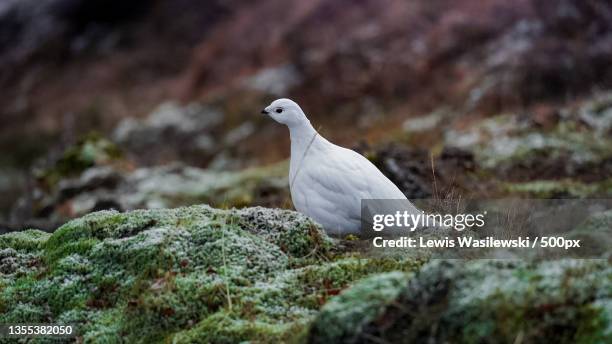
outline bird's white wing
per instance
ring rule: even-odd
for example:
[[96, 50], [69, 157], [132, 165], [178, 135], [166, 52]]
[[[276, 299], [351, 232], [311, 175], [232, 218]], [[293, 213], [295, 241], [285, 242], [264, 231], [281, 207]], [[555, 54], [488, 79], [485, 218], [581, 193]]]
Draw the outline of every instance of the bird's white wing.
[[[361, 201], [358, 212], [359, 220], [369, 223], [365, 228], [372, 228], [373, 216], [377, 214], [394, 214], [398, 211], [406, 211], [410, 214], [417, 214], [422, 213], [405, 196], [397, 186], [392, 182], [374, 165], [364, 157], [353, 151], [345, 149], [347, 160], [353, 163], [354, 171], [359, 171], [359, 176], [366, 184], [366, 192], [361, 193], [360, 199], [370, 199], [375, 201], [366, 203], [362, 214]], [[396, 233], [401, 233], [401, 228], [390, 227], [385, 230], [385, 234]], [[375, 234], [372, 232], [364, 232], [362, 235]], [[400, 232], [395, 231], [400, 230]]]
[[354, 151], [333, 145], [324, 151], [319, 151], [309, 156], [297, 177], [296, 188], [302, 189], [295, 193], [302, 196], [293, 201], [303, 209], [297, 209], [317, 219], [326, 227], [341, 227], [343, 223], [337, 223], [338, 219], [350, 220], [357, 225], [361, 218], [361, 199], [406, 199], [402, 192], [369, 161], [364, 157]]
[[346, 227], [357, 227], [360, 219], [360, 198], [367, 193], [367, 183], [362, 179], [356, 177], [360, 174], [350, 167], [351, 163], [332, 151], [318, 152], [310, 154], [298, 171], [292, 192], [294, 196], [294, 204], [298, 210], [316, 219], [328, 230], [332, 232], [344, 232]]
[[373, 164], [366, 158], [354, 151], [342, 147], [338, 147], [341, 158], [342, 165], [347, 167], [352, 172], [348, 172], [352, 179], [359, 179], [362, 186], [363, 193], [361, 196], [362, 199], [407, 199], [400, 189], [392, 182]]

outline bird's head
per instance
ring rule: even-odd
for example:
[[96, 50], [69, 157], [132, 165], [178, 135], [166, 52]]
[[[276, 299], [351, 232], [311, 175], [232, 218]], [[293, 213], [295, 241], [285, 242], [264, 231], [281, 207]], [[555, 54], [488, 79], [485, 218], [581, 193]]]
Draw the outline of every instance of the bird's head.
[[297, 103], [289, 99], [285, 98], [274, 100], [271, 104], [261, 111], [262, 114], [265, 114], [271, 117], [276, 121], [283, 124], [287, 125], [289, 127], [295, 126], [308, 121], [304, 113]]

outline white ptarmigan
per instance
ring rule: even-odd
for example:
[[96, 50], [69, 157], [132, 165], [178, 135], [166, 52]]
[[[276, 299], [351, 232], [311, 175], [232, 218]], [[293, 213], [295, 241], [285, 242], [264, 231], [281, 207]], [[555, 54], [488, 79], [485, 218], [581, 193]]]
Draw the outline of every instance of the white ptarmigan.
[[412, 212], [418, 212], [394, 184], [366, 158], [352, 150], [335, 145], [324, 138], [315, 130], [298, 104], [287, 98], [275, 100], [261, 112], [268, 115], [278, 122], [287, 126], [290, 132], [291, 150], [289, 181], [292, 200], [296, 210], [310, 217], [322, 225], [329, 234], [335, 235], [360, 234], [361, 199], [404, 199]]

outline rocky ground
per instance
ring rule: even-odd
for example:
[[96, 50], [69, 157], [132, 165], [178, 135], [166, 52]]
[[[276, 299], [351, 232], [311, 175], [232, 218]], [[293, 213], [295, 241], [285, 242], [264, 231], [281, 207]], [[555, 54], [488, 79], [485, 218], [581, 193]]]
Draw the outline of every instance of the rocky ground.
[[[599, 259], [538, 262], [510, 261], [456, 261], [430, 260], [426, 254], [420, 257], [396, 255], [369, 256], [349, 243], [329, 238], [317, 224], [296, 212], [262, 207], [224, 210], [201, 205], [174, 209], [138, 210], [129, 212], [101, 211], [70, 221], [50, 235], [37, 229], [0, 235], [0, 323], [68, 323], [77, 325], [83, 342], [110, 343], [122, 342], [231, 343], [246, 341], [262, 343], [291, 342], [325, 343], [444, 341], [463, 343], [480, 342], [539, 342], [542, 336], [557, 343], [604, 343], [611, 340], [612, 267], [608, 251]], [[589, 221], [589, 234], [609, 230], [612, 217], [608, 213]]]

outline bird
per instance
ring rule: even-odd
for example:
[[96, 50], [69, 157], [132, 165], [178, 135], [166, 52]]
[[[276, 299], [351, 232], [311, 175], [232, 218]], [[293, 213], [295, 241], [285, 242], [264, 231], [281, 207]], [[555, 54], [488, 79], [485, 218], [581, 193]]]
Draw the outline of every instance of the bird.
[[329, 235], [341, 237], [351, 234], [359, 237], [364, 235], [361, 222], [361, 200], [404, 200], [406, 208], [412, 213], [420, 213], [420, 211], [410, 203], [400, 189], [390, 180], [369, 160], [355, 151], [333, 144], [316, 131], [304, 112], [296, 102], [286, 98], [282, 98], [273, 101], [270, 105], [264, 108], [261, 113], [288, 127], [291, 143], [290, 154], [289, 185], [292, 202], [297, 211], [308, 216], [321, 225]]

